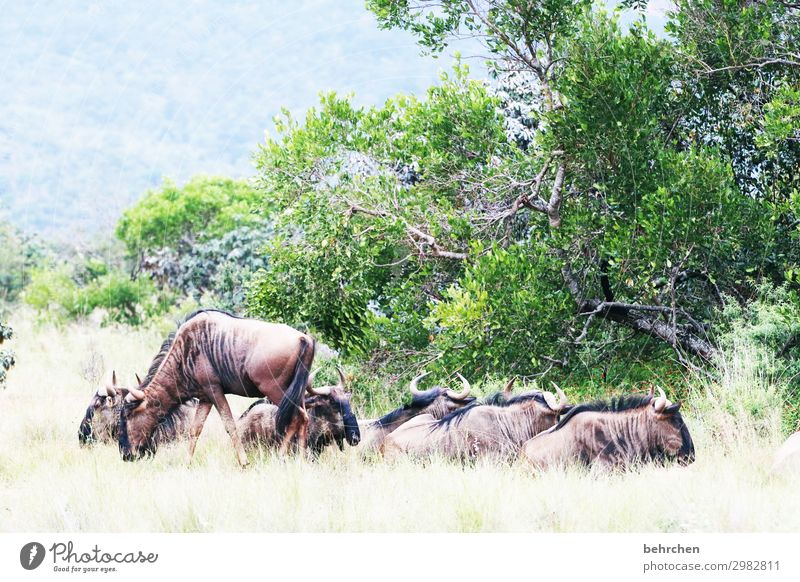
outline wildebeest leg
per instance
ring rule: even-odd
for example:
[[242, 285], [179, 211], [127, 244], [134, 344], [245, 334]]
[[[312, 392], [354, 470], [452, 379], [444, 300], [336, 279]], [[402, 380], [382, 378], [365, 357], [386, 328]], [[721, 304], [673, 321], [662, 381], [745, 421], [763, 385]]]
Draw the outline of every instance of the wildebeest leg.
[[212, 404], [207, 402], [200, 402], [197, 407], [194, 418], [190, 426], [189, 435], [189, 450], [188, 461], [191, 462], [195, 449], [197, 441], [212, 407]]
[[240, 464], [244, 469], [248, 464], [248, 459], [242, 443], [236, 428], [236, 423], [224, 393], [220, 387], [212, 387], [209, 391], [214, 404], [221, 417], [226, 430], [230, 436]]
[[306, 412], [305, 408], [301, 408], [293, 419], [284, 436], [279, 451], [282, 456], [287, 453], [292, 441], [293, 437], [297, 436], [298, 440], [298, 445], [301, 451], [305, 452], [307, 443], [307, 439], [309, 419], [308, 413]]

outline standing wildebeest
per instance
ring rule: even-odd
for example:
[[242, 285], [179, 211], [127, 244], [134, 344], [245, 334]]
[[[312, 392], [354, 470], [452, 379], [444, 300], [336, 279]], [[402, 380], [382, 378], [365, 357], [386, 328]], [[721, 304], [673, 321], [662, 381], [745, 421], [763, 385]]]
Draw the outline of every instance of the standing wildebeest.
[[120, 409], [119, 430], [119, 445], [122, 456], [127, 462], [155, 452], [154, 432], [158, 424], [178, 410], [181, 404], [193, 398], [200, 400], [190, 432], [189, 460], [193, 455], [197, 440], [212, 406], [216, 408], [232, 441], [241, 465], [247, 466], [247, 456], [236, 429], [236, 424], [225, 396], [231, 394], [253, 398], [265, 396], [274, 403], [279, 403], [276, 419], [276, 430], [281, 440], [281, 452], [286, 451], [293, 437], [297, 436], [301, 447], [305, 446], [308, 417], [303, 405], [305, 391], [314, 357], [315, 343], [313, 338], [288, 326], [241, 318], [216, 310], [201, 310], [192, 314], [164, 344], [155, 359], [145, 380], [138, 389], [131, 389]]
[[676, 458], [683, 465], [693, 462], [695, 457], [694, 446], [687, 427], [679, 411], [680, 404], [672, 404], [668, 400], [661, 387], [659, 398], [653, 398], [653, 392], [644, 396], [625, 396], [606, 402], [587, 403], [576, 406], [553, 428], [529, 440], [523, 447], [521, 456], [537, 469], [574, 460], [588, 465], [595, 464], [605, 467], [624, 467], [632, 463], [659, 461]]
[[[449, 458], [465, 459], [489, 456], [505, 459], [517, 453], [521, 445], [535, 435], [555, 425], [560, 415], [567, 410], [568, 405], [566, 395], [556, 386], [559, 398], [548, 392], [533, 391], [502, 400], [497, 404], [476, 403], [458, 410], [437, 421], [430, 415], [419, 416], [406, 423], [387, 436], [384, 441], [383, 451], [385, 456], [394, 457], [404, 453], [414, 456], [440, 455]], [[512, 379], [504, 392], [509, 393], [514, 380]]]
[[[89, 445], [97, 443], [104, 443], [117, 442], [119, 425], [117, 411], [130, 390], [116, 385], [116, 374], [113, 374], [111, 384], [103, 386], [93, 395], [79, 428], [79, 441], [81, 445]], [[197, 401], [193, 400], [181, 405], [177, 413], [165, 418], [157, 427], [154, 438], [158, 444], [164, 444], [188, 435], [189, 427], [194, 417]]]
[[789, 474], [795, 472], [800, 472], [800, 432], [795, 432], [779, 447], [774, 456], [771, 470], [773, 474]]
[[[341, 370], [337, 370], [339, 375], [339, 383], [334, 386], [326, 386], [315, 388], [309, 382], [305, 404], [309, 416], [308, 439], [308, 447], [314, 456], [320, 455], [324, 448], [334, 441], [343, 452], [345, 439], [352, 447], [358, 445], [360, 438], [358, 423], [350, 404], [351, 395], [346, 390], [346, 380]], [[237, 422], [237, 428], [245, 446], [252, 445], [263, 445], [269, 448], [278, 446], [279, 440], [275, 428], [278, 408], [262, 398], [252, 405], [242, 414]]]
[[475, 401], [469, 394], [471, 389], [469, 382], [461, 375], [457, 374], [462, 383], [463, 389], [460, 393], [439, 386], [423, 391], [418, 389], [419, 381], [431, 372], [427, 372], [417, 376], [410, 382], [409, 389], [412, 395], [411, 402], [392, 411], [378, 419], [361, 423], [364, 435], [361, 450], [365, 453], [378, 450], [382, 444], [385, 437], [400, 426], [415, 417], [424, 414], [430, 414], [434, 419], [439, 419], [454, 411]]

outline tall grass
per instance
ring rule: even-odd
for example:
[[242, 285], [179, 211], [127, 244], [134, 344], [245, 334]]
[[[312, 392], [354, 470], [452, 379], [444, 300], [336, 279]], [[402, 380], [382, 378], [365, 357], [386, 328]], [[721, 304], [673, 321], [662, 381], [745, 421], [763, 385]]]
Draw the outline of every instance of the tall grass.
[[[533, 478], [522, 465], [509, 466], [487, 463], [465, 466], [436, 459], [427, 463], [362, 461], [355, 451], [328, 450], [318, 462], [260, 454], [251, 455], [251, 467], [239, 470], [231, 445], [215, 412], [209, 419], [191, 466], [186, 464], [184, 442], [162, 448], [153, 460], [123, 464], [115, 446], [79, 447], [76, 431], [92, 392], [100, 360], [107, 374], [114, 366], [121, 377], [145, 370], [163, 338], [159, 332], [74, 325], [62, 329], [36, 328], [21, 319], [14, 322], [18, 361], [0, 398], [0, 531], [194, 532], [221, 531], [522, 531], [570, 532], [691, 531], [800, 531], [800, 497], [796, 496], [797, 481], [769, 476], [770, 458], [779, 437], [780, 419], [772, 379], [754, 371], [746, 352], [732, 353], [720, 381], [698, 381], [691, 403], [683, 408], [697, 447], [697, 462], [688, 467], [644, 467], [622, 474], [605, 474], [574, 467], [554, 470]], [[231, 396], [233, 412], [243, 411], [250, 401]]]

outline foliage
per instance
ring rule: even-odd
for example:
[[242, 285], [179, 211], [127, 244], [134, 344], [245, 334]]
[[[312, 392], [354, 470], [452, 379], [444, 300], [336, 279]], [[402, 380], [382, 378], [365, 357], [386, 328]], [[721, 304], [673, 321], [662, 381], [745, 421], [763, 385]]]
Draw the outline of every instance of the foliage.
[[266, 267], [268, 262], [267, 257], [261, 252], [272, 235], [272, 228], [267, 222], [251, 227], [240, 227], [217, 238], [178, 249], [167, 247], [159, 250], [144, 261], [143, 268], [162, 288], [167, 288], [196, 300], [203, 298], [220, 308], [240, 312], [244, 309], [245, 297], [245, 285], [255, 272]]
[[5, 222], [0, 221], [0, 301], [14, 302], [21, 291], [29, 281], [31, 269], [42, 263], [49, 254], [43, 243], [34, 236], [26, 235]]
[[167, 247], [175, 248], [181, 244], [192, 245], [197, 242], [205, 242], [221, 236], [237, 227], [257, 224], [259, 218], [253, 212], [264, 200], [247, 183], [226, 178], [197, 176], [180, 188], [168, 180], [161, 189], [148, 192], [136, 205], [124, 212], [117, 226], [117, 236], [124, 242], [129, 253], [133, 256]]
[[[753, 374], [763, 379], [772, 387], [766, 392], [774, 392], [774, 396], [781, 400], [779, 408], [784, 408], [783, 423], [784, 432], [800, 431], [800, 299], [796, 290], [788, 286], [776, 288], [763, 284], [759, 289], [757, 299], [743, 306], [731, 300], [727, 303], [720, 326], [720, 341], [723, 357], [722, 363], [723, 377], [726, 367], [735, 362], [737, 366], [750, 366]], [[747, 375], [741, 373], [738, 381], [747, 382]]]
[[57, 268], [35, 270], [31, 276], [31, 281], [24, 294], [24, 301], [37, 311], [41, 319], [57, 323], [87, 317], [97, 310], [102, 314], [103, 323], [122, 323], [130, 325], [138, 325], [150, 317], [162, 312], [168, 307], [169, 301], [158, 295], [154, 283], [148, 279], [131, 280], [129, 276], [117, 270], [108, 272], [94, 264], [89, 267], [95, 269], [96, 275], [87, 280], [79, 280], [81, 272], [64, 264]]
[[[755, 282], [774, 273], [771, 264], [791, 268], [785, 252], [788, 232], [775, 229], [775, 205], [743, 192], [726, 150], [713, 141], [691, 139], [689, 126], [675, 122], [686, 102], [683, 54], [679, 47], [650, 33], [642, 20], [623, 31], [616, 15], [587, 11], [582, 3], [561, 2], [537, 4], [502, 3], [482, 12], [483, 3], [445, 2], [435, 11], [430, 3], [370, 2], [382, 25], [411, 29], [425, 48], [439, 51], [460, 26], [487, 34], [502, 87], [494, 91], [469, 79], [461, 66], [422, 100], [399, 96], [379, 108], [354, 108], [348, 100], [329, 95], [300, 123], [287, 116], [277, 121], [279, 136], [263, 145], [258, 157], [259, 187], [280, 209], [269, 265], [250, 287], [250, 312], [312, 329], [347, 355], [364, 356], [390, 374], [407, 374], [409, 359], [442, 372], [459, 369], [474, 376], [516, 374], [575, 378], [596, 351], [605, 361], [592, 361], [591, 370], [625, 369], [625, 358], [642, 362], [641, 370], [666, 371], [693, 356], [707, 362], [716, 349], [714, 329], [725, 292], [744, 298], [752, 295]], [[626, 333], [605, 328], [610, 323], [629, 329]]]
[[[495, 154], [510, 147], [505, 140], [497, 105], [483, 84], [468, 80], [466, 67], [458, 67], [452, 76], [444, 76], [442, 86], [430, 88], [426, 101], [400, 95], [380, 108], [354, 108], [350, 101], [331, 94], [323, 97], [320, 109], [310, 110], [302, 126], [288, 116], [275, 121], [280, 137], [262, 145], [257, 161], [260, 172], [260, 187], [278, 206], [276, 236], [268, 248], [270, 264], [250, 287], [250, 311], [255, 314], [314, 329], [337, 348], [358, 352], [387, 339], [374, 334], [379, 328], [400, 342], [414, 345], [427, 336], [422, 325], [431, 298], [437, 296], [461, 270], [461, 265], [444, 261], [434, 269], [427, 264], [428, 257], [460, 253], [470, 237], [472, 226], [454, 211], [467, 203], [452, 177], [485, 170]], [[430, 217], [424, 232], [413, 227]]]

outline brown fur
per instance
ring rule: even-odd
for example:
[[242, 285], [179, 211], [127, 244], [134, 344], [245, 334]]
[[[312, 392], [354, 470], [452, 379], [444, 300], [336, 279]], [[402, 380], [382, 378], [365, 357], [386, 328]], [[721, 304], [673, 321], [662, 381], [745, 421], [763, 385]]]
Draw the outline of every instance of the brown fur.
[[[87, 408], [86, 414], [79, 428], [79, 438], [82, 445], [117, 443], [119, 428], [118, 410], [130, 390], [115, 385], [115, 396], [104, 396], [95, 392]], [[158, 444], [165, 444], [184, 437], [188, 436], [190, 426], [194, 418], [197, 402], [193, 400], [181, 405], [169, 424], [160, 424], [156, 430], [154, 438]]]
[[[277, 427], [282, 436], [281, 450], [285, 452], [295, 435], [304, 448], [307, 415], [303, 407], [303, 395], [314, 356], [314, 339], [286, 325], [239, 318], [210, 309], [192, 314], [178, 329], [170, 346], [149, 383], [141, 388], [144, 398], [139, 399], [128, 397], [120, 418], [120, 449], [125, 460], [131, 460], [156, 452], [152, 437], [159, 420], [173, 412], [176, 407], [192, 398], [199, 399], [198, 411], [190, 433], [189, 453], [191, 458], [198, 438], [211, 407], [216, 407], [231, 438], [241, 466], [248, 464], [225, 393], [248, 397], [264, 397], [279, 405]], [[288, 412], [285, 429], [281, 428], [282, 412], [285, 407]], [[300, 394], [296, 401], [283, 398], [291, 392]]]
[[384, 440], [383, 450], [385, 457], [395, 457], [402, 454], [417, 456], [441, 455], [448, 458], [468, 459], [489, 456], [505, 459], [517, 452], [522, 444], [536, 434], [556, 424], [560, 410], [553, 410], [545, 401], [540, 392], [530, 392], [511, 399], [503, 405], [474, 405], [456, 412], [437, 421], [430, 415], [419, 416], [406, 423], [390, 434]]
[[675, 458], [686, 465], [694, 460], [694, 448], [686, 427], [676, 405], [670, 405], [656, 412], [657, 399], [649, 397], [640, 397], [622, 406], [612, 403], [606, 407], [602, 403], [578, 406], [555, 427], [529, 440], [522, 448], [521, 457], [535, 469], [542, 470], [551, 466], [573, 461], [604, 467], [623, 468], [638, 462], [649, 462]]
[[476, 398], [469, 396], [462, 398], [454, 398], [452, 392], [443, 387], [434, 387], [413, 398], [411, 403], [386, 414], [382, 418], [359, 423], [363, 437], [360, 449], [363, 454], [379, 451], [383, 444], [385, 437], [410, 420], [421, 415], [430, 415], [433, 419], [438, 420], [455, 411], [474, 402]]

